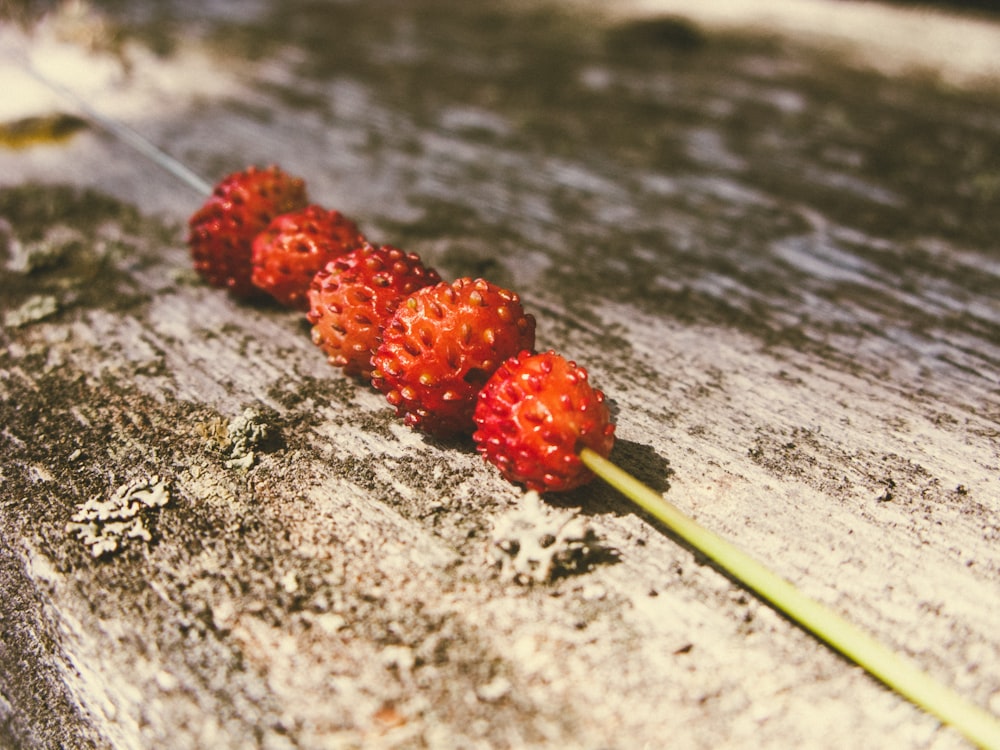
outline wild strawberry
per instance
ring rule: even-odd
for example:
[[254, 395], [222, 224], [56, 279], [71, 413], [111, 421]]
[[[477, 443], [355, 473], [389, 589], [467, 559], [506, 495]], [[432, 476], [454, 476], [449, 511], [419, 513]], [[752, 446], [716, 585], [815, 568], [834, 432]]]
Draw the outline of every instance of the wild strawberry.
[[283, 172], [274, 166], [264, 169], [250, 167], [245, 171], [231, 174], [217, 184], [211, 196], [190, 219], [188, 242], [195, 269], [211, 285], [227, 289], [236, 296], [245, 298], [253, 296], [257, 291], [251, 280], [252, 243], [257, 234], [263, 230], [275, 216], [304, 207], [307, 202], [304, 182]]
[[330, 262], [316, 274], [307, 293], [310, 307], [307, 317], [312, 326], [312, 341], [329, 356], [330, 363], [343, 368], [347, 374], [370, 378], [372, 369], [371, 359], [381, 339], [382, 328], [401, 300], [418, 289], [441, 282], [437, 271], [425, 267], [418, 256], [388, 245], [377, 247], [366, 242], [356, 249]]
[[306, 294], [314, 275], [330, 261], [359, 246], [363, 240], [355, 223], [337, 211], [324, 209], [314, 204], [303, 209], [275, 217], [263, 232], [257, 235], [252, 244], [252, 282], [285, 306], [308, 310], [309, 304]]
[[461, 278], [451, 284], [445, 282], [418, 290], [402, 301], [384, 328], [382, 342], [373, 358], [372, 382], [387, 398], [407, 424], [440, 436], [473, 431], [472, 415], [478, 391], [503, 360], [521, 350], [533, 348], [535, 324], [533, 316], [525, 314], [516, 294], [481, 279]]
[[477, 429], [473, 436], [478, 451], [509, 480], [540, 492], [570, 490], [590, 480], [592, 475], [579, 458], [576, 451], [585, 446], [604, 457], [609, 456], [614, 440], [614, 428], [602, 391], [592, 388], [585, 369], [550, 351], [533, 355], [523, 352], [502, 364], [480, 392], [474, 416]]

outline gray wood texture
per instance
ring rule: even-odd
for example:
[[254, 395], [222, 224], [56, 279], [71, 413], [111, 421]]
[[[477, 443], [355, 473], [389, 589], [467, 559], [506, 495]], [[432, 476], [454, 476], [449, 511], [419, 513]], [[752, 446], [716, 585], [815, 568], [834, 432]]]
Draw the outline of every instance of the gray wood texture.
[[26, 72], [25, 60], [213, 181], [246, 165], [276, 163], [307, 180], [312, 200], [354, 216], [369, 237], [417, 252], [446, 277], [481, 276], [515, 289], [538, 319], [538, 344], [577, 359], [612, 400], [620, 438], [611, 458], [697, 518], [980, 705], [1000, 714], [1000, 96], [994, 74], [961, 55], [894, 45], [912, 29], [967, 29], [961, 39], [997, 44], [1000, 28], [989, 18], [948, 19], [885, 8], [886, 28], [827, 29], [825, 3], [791, 23], [714, 16], [679, 3], [624, 4], [612, 16], [588, 4], [403, 2], [126, 3], [109, 12], [69, 3], [44, 15], [34, 3], [11, 5], [0, 29], [0, 77], [9, 83], [0, 111], [0, 746], [30, 748], [845, 748], [963, 748], [966, 742], [750, 596], [598, 482], [542, 503], [553, 514], [576, 508], [600, 542], [588, 566], [527, 586], [490, 567], [491, 530], [525, 503], [464, 441], [438, 442], [404, 428], [378, 394], [326, 365], [298, 313], [237, 302], [199, 282], [188, 266], [184, 224], [202, 197], [95, 125]]

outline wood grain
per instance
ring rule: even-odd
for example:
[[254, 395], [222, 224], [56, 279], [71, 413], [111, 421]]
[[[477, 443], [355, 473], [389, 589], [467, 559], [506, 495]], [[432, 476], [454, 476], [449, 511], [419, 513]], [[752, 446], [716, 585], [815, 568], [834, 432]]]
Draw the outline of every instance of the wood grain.
[[[415, 3], [262, 3], [236, 18], [221, 4], [135, 3], [115, 14], [61, 12], [0, 30], [6, 78], [15, 91], [0, 116], [21, 128], [79, 114], [25, 73], [19, 53], [211, 180], [251, 163], [277, 163], [307, 179], [313, 200], [351, 214], [371, 237], [416, 251], [445, 276], [480, 275], [516, 289], [539, 321], [539, 347], [557, 349], [585, 365], [612, 402], [619, 428], [614, 460], [696, 517], [982, 706], [1000, 714], [1000, 274], [997, 256], [1000, 134], [996, 89], [919, 74], [880, 71], [805, 38], [646, 15], [608, 17], [580, 5]], [[200, 283], [188, 268], [183, 225], [201, 197], [93, 126], [66, 137], [10, 142], [0, 151], [1, 314], [0, 391], [0, 744], [12, 747], [514, 748], [965, 747], [964, 741], [778, 616], [596, 483], [547, 502], [580, 510], [606, 551], [582, 572], [528, 587], [506, 581], [486, 563], [492, 525], [522, 501], [464, 441], [441, 443], [404, 429], [379, 395], [326, 365], [297, 313], [238, 303]], [[67, 526], [85, 503], [156, 475], [170, 491], [168, 505], [141, 511], [152, 541], [123, 538], [121, 549], [97, 558]], [[249, 407], [268, 431], [242, 469], [218, 438]], [[989, 19], [976, 22], [981, 33], [1000, 35]]]

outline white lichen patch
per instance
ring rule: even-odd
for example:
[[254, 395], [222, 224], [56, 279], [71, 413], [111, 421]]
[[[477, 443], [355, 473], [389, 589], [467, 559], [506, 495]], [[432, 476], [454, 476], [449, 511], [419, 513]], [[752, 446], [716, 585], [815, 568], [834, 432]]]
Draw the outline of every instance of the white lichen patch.
[[142, 480], [119, 487], [111, 497], [103, 501], [95, 497], [77, 506], [77, 511], [64, 529], [68, 532], [75, 532], [80, 540], [88, 547], [95, 558], [118, 551], [131, 539], [140, 539], [149, 544], [152, 537], [147, 525], [149, 513], [166, 505], [170, 498], [169, 488], [164, 480], [154, 476], [146, 480]]
[[56, 267], [63, 263], [65, 259], [83, 245], [84, 237], [79, 231], [63, 226], [57, 225], [48, 229], [44, 237], [39, 241], [23, 243], [11, 238], [8, 244], [9, 258], [6, 265], [8, 270], [18, 273], [28, 274]]
[[198, 429], [210, 449], [217, 451], [225, 456], [224, 463], [227, 467], [247, 470], [252, 467], [256, 460], [256, 451], [268, 438], [270, 434], [269, 426], [259, 412], [252, 408], [245, 408], [241, 415], [230, 421], [218, 418], [199, 424]]
[[4, 317], [4, 326], [10, 328], [21, 327], [44, 319], [58, 312], [59, 306], [55, 297], [50, 295], [33, 295], [17, 308], [6, 313]]
[[499, 676], [488, 683], [478, 686], [475, 691], [477, 698], [482, 701], [489, 703], [495, 703], [508, 695], [511, 691], [513, 686], [505, 677]]
[[585, 518], [579, 515], [578, 509], [557, 510], [543, 503], [538, 493], [533, 491], [525, 494], [519, 507], [502, 515], [495, 522], [488, 550], [489, 563], [500, 568], [502, 578], [521, 584], [550, 582], [557, 574], [569, 574], [582, 570], [600, 548], [597, 536]]

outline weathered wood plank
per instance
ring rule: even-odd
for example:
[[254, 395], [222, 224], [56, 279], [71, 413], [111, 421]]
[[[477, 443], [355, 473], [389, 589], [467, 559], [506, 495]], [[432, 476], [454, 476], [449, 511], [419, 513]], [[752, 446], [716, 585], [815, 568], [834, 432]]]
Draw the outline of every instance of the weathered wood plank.
[[[1000, 712], [1000, 267], [997, 262], [1000, 131], [996, 91], [967, 75], [959, 88], [925, 76], [881, 74], [792, 37], [526, 3], [490, 9], [424, 0], [405, 4], [265, 3], [236, 19], [222, 5], [137, 4], [115, 16], [51, 17], [29, 34], [4, 26], [4, 77], [17, 89], [0, 120], [57, 122], [73, 108], [24, 74], [15, 52], [31, 54], [36, 64], [211, 179], [250, 163], [275, 162], [307, 178], [314, 199], [354, 215], [372, 237], [417, 251], [446, 276], [481, 275], [516, 288], [539, 320], [539, 341], [583, 362], [613, 402], [621, 436], [613, 458], [691, 513], [981, 705]], [[493, 522], [516, 511], [522, 499], [462, 442], [442, 444], [403, 429], [378, 395], [342, 377], [319, 357], [298, 314], [239, 304], [200, 284], [188, 269], [182, 223], [201, 199], [94, 127], [59, 140], [1, 150], [0, 537], [0, 742], [14, 747], [659, 747], [957, 747], [965, 742], [796, 629], [637, 515], [611, 490], [596, 484], [550, 502], [556, 509], [579, 506], [607, 551], [584, 572], [527, 588], [506, 582], [486, 564]], [[96, 559], [69, 524], [86, 521], [87, 503], [156, 477], [170, 502], [138, 512], [147, 533]], [[269, 435], [236, 456], [225, 431], [249, 408]], [[993, 23], [978, 21], [976, 33], [1000, 35]]]

